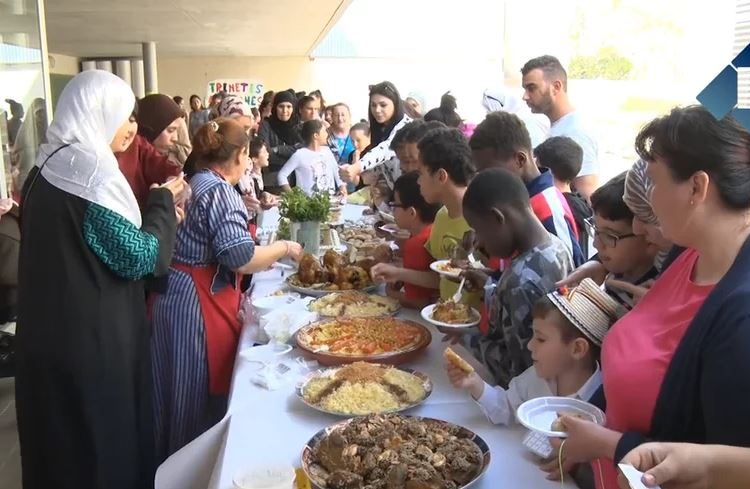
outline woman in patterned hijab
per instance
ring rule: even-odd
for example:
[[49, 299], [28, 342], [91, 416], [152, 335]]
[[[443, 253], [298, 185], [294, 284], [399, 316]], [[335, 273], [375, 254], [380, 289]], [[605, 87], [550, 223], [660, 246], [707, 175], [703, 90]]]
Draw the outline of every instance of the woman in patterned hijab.
[[625, 191], [623, 199], [628, 207], [633, 213], [635, 217], [633, 221], [633, 233], [643, 235], [647, 241], [657, 246], [661, 252], [667, 253], [674, 245], [663, 237], [658, 221], [650, 205], [650, 196], [653, 185], [647, 173], [648, 163], [639, 159], [626, 174]]

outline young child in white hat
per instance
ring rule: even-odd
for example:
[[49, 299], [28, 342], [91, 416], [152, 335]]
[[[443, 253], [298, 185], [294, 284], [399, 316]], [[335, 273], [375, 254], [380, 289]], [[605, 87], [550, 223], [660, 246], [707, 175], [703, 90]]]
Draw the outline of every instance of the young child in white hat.
[[535, 398], [549, 396], [566, 396], [588, 401], [602, 383], [598, 361], [601, 344], [608, 330], [625, 310], [590, 279], [585, 279], [579, 286], [568, 291], [557, 291], [549, 293], [535, 304], [533, 311], [533, 336], [527, 346], [532, 356], [533, 366], [511, 380], [507, 390], [489, 385], [475, 372], [456, 361], [451, 361], [454, 355], [446, 355], [448, 376], [454, 387], [467, 390], [491, 422], [498, 424], [509, 424], [514, 418], [514, 413], [523, 402]]

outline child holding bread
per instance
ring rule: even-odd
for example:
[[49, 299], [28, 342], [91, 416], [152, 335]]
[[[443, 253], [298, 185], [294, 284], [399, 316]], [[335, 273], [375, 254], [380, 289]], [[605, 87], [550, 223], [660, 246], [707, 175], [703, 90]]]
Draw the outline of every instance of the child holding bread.
[[447, 375], [454, 387], [467, 390], [490, 421], [496, 424], [510, 424], [517, 409], [524, 402], [533, 398], [549, 396], [566, 396], [588, 401], [601, 384], [601, 375], [598, 364], [599, 350], [607, 331], [623, 311], [622, 307], [590, 279], [584, 279], [579, 286], [569, 291], [556, 291], [549, 293], [536, 302], [533, 309], [533, 335], [528, 347], [532, 357], [533, 365], [511, 380], [507, 390], [500, 387], [492, 387], [480, 378], [470, 365], [453, 352], [450, 348], [446, 350]]

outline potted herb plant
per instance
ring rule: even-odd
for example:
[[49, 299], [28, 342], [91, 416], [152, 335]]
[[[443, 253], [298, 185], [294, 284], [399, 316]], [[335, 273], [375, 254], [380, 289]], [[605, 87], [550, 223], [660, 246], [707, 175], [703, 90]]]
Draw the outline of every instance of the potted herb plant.
[[320, 245], [320, 225], [327, 220], [330, 208], [330, 196], [326, 193], [318, 192], [308, 196], [300, 188], [295, 188], [281, 195], [280, 215], [290, 221], [291, 239], [300, 243], [306, 251], [316, 255], [319, 251]]

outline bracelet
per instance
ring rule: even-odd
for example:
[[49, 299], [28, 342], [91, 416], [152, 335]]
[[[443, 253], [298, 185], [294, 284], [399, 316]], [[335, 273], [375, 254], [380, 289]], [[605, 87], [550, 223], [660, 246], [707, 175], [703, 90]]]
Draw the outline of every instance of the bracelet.
[[565, 487], [564, 483], [563, 462], [563, 451], [567, 438], [562, 440], [562, 442], [559, 449], [558, 456], [558, 464], [560, 475], [560, 479], [561, 487], [563, 488]]
[[285, 256], [289, 256], [290, 252], [290, 245], [288, 240], [286, 240], [284, 241], [285, 247]]

